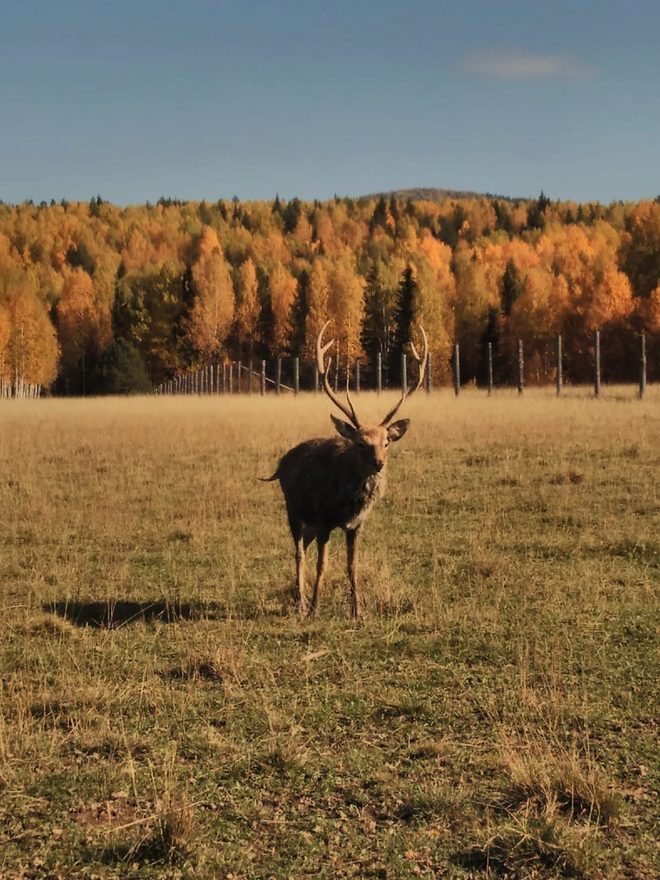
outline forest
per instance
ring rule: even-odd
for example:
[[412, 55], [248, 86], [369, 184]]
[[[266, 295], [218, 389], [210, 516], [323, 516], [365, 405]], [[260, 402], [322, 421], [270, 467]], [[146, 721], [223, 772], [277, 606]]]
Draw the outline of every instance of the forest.
[[562, 334], [565, 381], [577, 383], [591, 380], [593, 332], [600, 329], [604, 381], [629, 381], [637, 377], [637, 336], [646, 334], [650, 380], [660, 377], [660, 200], [611, 204], [554, 202], [541, 193], [537, 199], [517, 200], [486, 196], [423, 201], [388, 195], [306, 202], [291, 200], [197, 202], [163, 198], [155, 204], [119, 207], [97, 196], [85, 202], [0, 204], [0, 381], [5, 389], [28, 382], [58, 396], [147, 392], [160, 383], [220, 360], [298, 356], [308, 365], [317, 333], [328, 318], [344, 364], [360, 359], [366, 378], [380, 351], [389, 384], [396, 382], [400, 354], [421, 322], [429, 335], [435, 383], [450, 381], [452, 344], [461, 344], [461, 381], [484, 383], [486, 344], [492, 343], [497, 383], [510, 383], [519, 338], [524, 342], [526, 382], [543, 384], [554, 379], [556, 335]]

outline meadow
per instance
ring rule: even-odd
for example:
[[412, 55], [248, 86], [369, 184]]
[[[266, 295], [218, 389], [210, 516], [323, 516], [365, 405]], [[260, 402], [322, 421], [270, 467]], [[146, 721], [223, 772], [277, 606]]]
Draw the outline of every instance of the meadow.
[[[343, 535], [332, 535], [329, 574], [316, 622], [299, 621], [293, 610], [293, 551], [278, 485], [260, 483], [286, 449], [307, 437], [330, 435], [329, 402], [321, 396], [0, 401], [0, 670], [0, 877], [5, 878], [444, 878], [654, 878], [658, 875], [657, 602], [660, 579], [660, 389], [652, 386], [641, 402], [630, 388], [606, 388], [598, 401], [585, 389], [568, 389], [564, 400], [544, 391], [420, 395], [406, 405], [412, 428], [390, 454], [388, 490], [368, 521], [361, 546], [362, 622], [349, 618]], [[362, 394], [358, 409], [365, 417], [383, 415], [390, 397]]]

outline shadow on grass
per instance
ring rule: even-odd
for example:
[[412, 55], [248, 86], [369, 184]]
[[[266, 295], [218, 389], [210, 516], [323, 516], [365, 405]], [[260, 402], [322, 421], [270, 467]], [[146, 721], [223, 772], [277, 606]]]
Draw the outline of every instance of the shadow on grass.
[[[111, 629], [136, 623], [140, 621], [152, 622], [175, 623], [179, 621], [208, 620], [217, 620], [227, 617], [227, 609], [223, 604], [215, 602], [185, 602], [161, 600], [143, 602], [115, 599], [103, 601], [76, 601], [66, 600], [43, 604], [42, 610], [65, 619], [78, 626]], [[251, 616], [252, 609], [246, 609], [246, 613], [239, 614], [242, 617]]]

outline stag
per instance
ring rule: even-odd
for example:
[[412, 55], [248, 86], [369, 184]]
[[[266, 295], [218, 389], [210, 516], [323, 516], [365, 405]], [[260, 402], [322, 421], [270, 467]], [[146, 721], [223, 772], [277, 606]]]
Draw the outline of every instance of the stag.
[[[357, 567], [357, 547], [359, 535], [372, 506], [385, 489], [385, 471], [389, 444], [401, 440], [409, 426], [409, 419], [392, 421], [404, 401], [420, 388], [424, 380], [428, 354], [428, 340], [424, 329], [420, 326], [425, 348], [421, 357], [411, 342], [412, 353], [419, 366], [418, 381], [414, 387], [403, 389], [399, 400], [378, 425], [361, 425], [347, 387], [345, 404], [333, 391], [330, 385], [325, 357], [335, 340], [322, 345], [323, 336], [330, 322], [326, 322], [316, 340], [316, 358], [319, 375], [325, 392], [332, 402], [347, 417], [348, 423], [330, 414], [339, 437], [308, 440], [289, 450], [281, 459], [274, 474], [264, 481], [279, 480], [286, 506], [289, 524], [295, 547], [297, 603], [299, 613], [314, 617], [317, 611], [319, 596], [327, 567], [329, 535], [336, 528], [342, 528], [346, 534], [348, 576], [350, 583], [351, 617], [359, 617]], [[305, 591], [305, 555], [308, 547], [315, 539], [318, 547], [317, 567], [310, 605], [306, 608]]]

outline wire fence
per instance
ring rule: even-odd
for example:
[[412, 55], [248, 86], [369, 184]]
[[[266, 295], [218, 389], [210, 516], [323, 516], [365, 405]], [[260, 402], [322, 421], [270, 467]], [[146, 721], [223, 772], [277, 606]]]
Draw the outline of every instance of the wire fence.
[[[320, 388], [318, 367], [297, 357], [279, 357], [271, 361], [250, 359], [246, 362], [230, 360], [209, 364], [158, 384], [153, 393], [160, 395], [252, 394], [264, 396], [271, 393], [296, 395], [302, 391], [318, 392]], [[409, 360], [405, 353], [401, 353], [398, 373], [401, 381], [393, 382], [388, 381], [391, 371], [384, 370], [383, 357], [379, 352], [373, 362], [357, 360], [340, 363], [339, 354], [332, 359], [332, 374], [330, 381], [336, 391], [346, 387], [353, 391], [372, 390], [378, 392], [390, 388], [406, 390], [408, 386]], [[522, 339], [518, 339], [513, 364], [508, 360], [505, 376], [500, 363], [496, 382], [495, 355], [493, 344], [488, 342], [484, 351], [485, 380], [482, 385], [489, 395], [499, 387], [516, 387], [521, 396], [526, 386], [525, 363], [525, 347]], [[628, 354], [636, 360], [629, 372], [636, 373], [638, 396], [643, 398], [647, 385], [647, 350], [645, 334], [639, 334], [636, 344], [637, 351]], [[596, 330], [590, 355], [594, 395], [600, 396], [603, 381], [603, 361], [601, 355], [601, 334]], [[554, 363], [552, 369], [557, 396], [561, 396], [565, 381], [563, 337], [557, 335], [554, 346]], [[460, 394], [463, 386], [460, 344], [455, 344], [452, 351], [451, 364], [451, 382], [456, 395]], [[429, 353], [426, 366], [425, 387], [427, 394], [440, 385], [434, 382], [432, 358]]]

